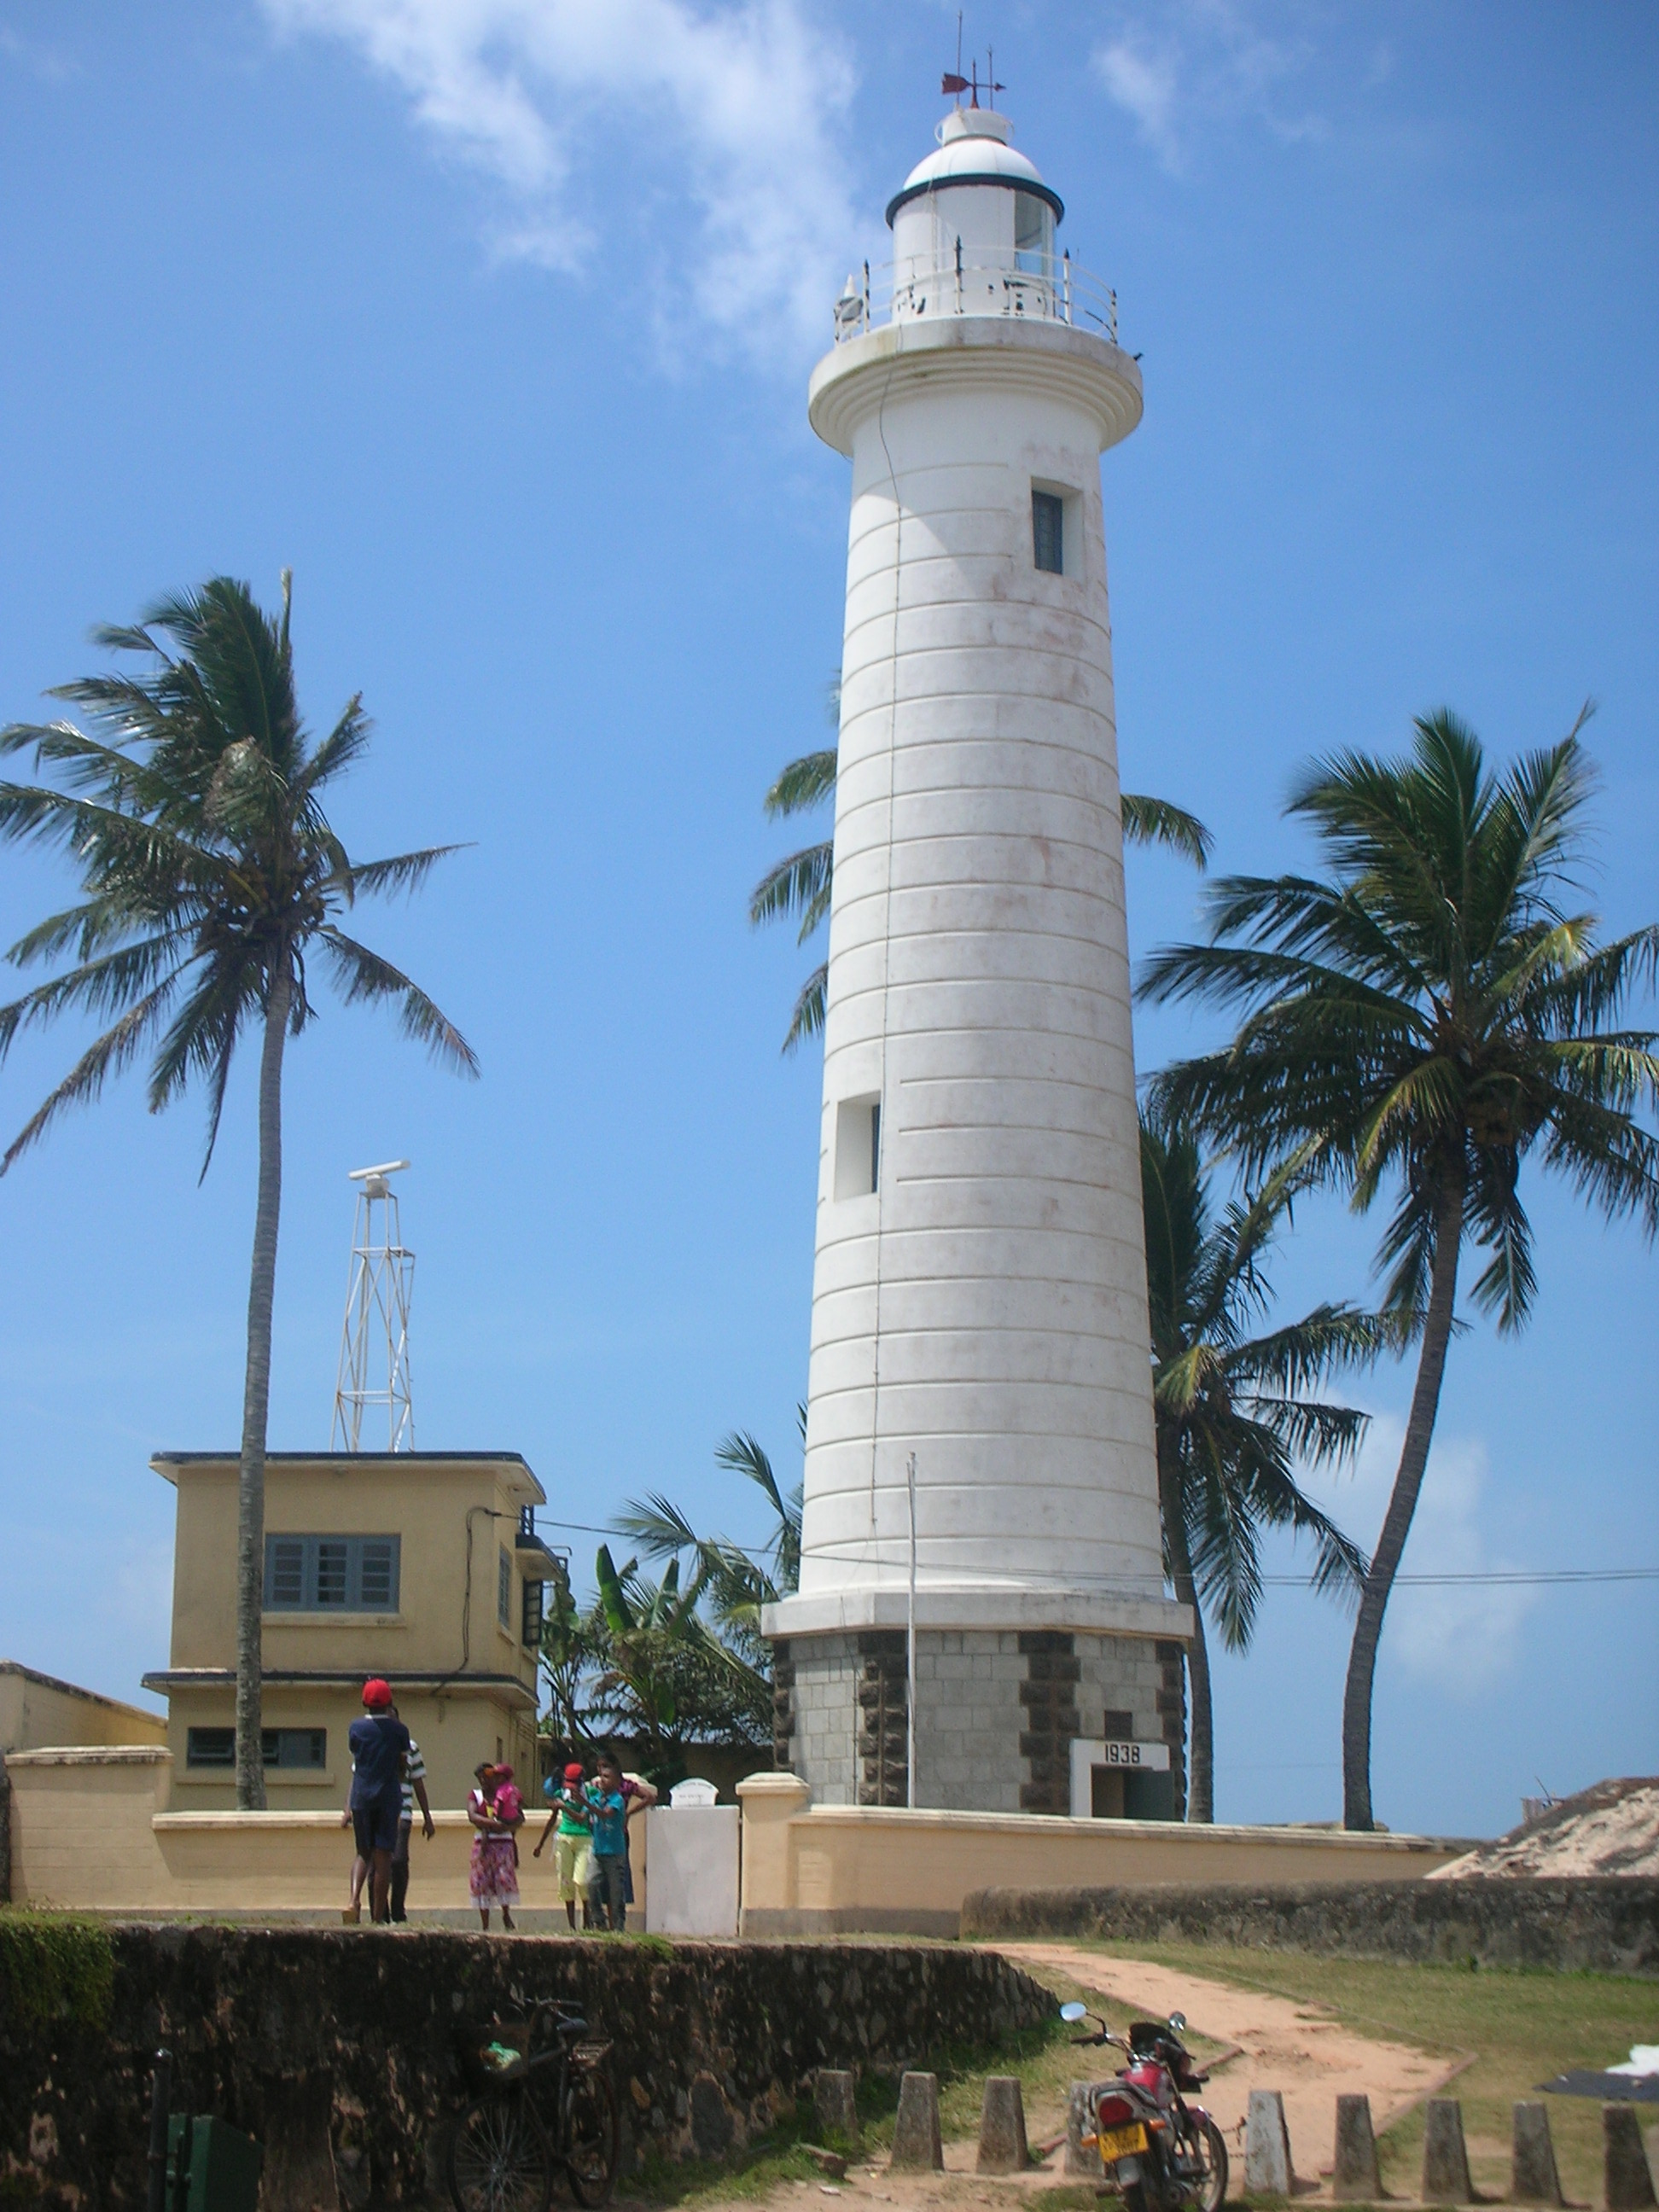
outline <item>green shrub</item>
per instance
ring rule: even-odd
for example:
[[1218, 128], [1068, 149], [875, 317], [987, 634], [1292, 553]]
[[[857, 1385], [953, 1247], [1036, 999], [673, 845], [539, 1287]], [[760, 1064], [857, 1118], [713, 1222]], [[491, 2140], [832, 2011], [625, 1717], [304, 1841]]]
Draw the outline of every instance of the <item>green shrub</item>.
[[106, 2027], [112, 2008], [114, 1965], [113, 1951], [107, 1928], [99, 1920], [26, 1909], [0, 1911], [0, 2016], [40, 2022], [66, 2021], [96, 2030]]

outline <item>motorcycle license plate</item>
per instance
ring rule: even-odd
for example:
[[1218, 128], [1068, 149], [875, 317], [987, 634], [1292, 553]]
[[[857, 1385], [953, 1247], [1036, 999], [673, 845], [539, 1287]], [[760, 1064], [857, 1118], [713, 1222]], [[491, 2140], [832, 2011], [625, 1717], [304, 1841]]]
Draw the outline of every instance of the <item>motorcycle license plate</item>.
[[1144, 2124], [1135, 2124], [1099, 2132], [1097, 2139], [1102, 2165], [1113, 2165], [1121, 2158], [1146, 2152], [1148, 2147], [1148, 2138]]

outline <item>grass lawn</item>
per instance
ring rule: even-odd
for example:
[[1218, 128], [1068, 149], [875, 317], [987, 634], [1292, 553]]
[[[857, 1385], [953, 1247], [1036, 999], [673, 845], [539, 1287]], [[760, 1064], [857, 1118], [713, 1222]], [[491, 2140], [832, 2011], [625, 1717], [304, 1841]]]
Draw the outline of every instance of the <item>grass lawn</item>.
[[[1626, 2059], [1632, 2044], [1659, 2042], [1659, 1983], [1634, 1978], [1376, 1961], [1209, 1947], [1100, 1943], [1087, 1946], [1106, 1954], [1145, 1958], [1201, 1976], [1328, 2007], [1355, 2031], [1449, 2054], [1471, 2054], [1471, 2063], [1446, 2091], [1461, 2099], [1473, 2181], [1477, 2192], [1502, 2197], [1509, 2191], [1512, 2103], [1535, 2094], [1535, 2085], [1571, 2067], [1598, 2068]], [[1547, 2101], [1564, 2191], [1582, 2204], [1601, 2203], [1601, 2106], [1594, 2100], [1551, 2096]], [[1378, 2142], [1382, 2179], [1389, 2193], [1414, 2198], [1420, 2184], [1423, 2124], [1419, 2112], [1402, 2117]], [[1659, 2113], [1646, 2106], [1642, 2117], [1650, 2125]]]

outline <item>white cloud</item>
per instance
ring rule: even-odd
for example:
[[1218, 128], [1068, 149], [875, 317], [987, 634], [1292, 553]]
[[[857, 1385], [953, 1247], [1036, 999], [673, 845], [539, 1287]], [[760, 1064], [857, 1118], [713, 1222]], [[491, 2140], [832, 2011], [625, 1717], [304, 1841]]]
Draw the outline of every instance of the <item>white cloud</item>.
[[1170, 167], [1179, 167], [1180, 147], [1172, 125], [1178, 72], [1176, 56], [1168, 49], [1159, 52], [1145, 45], [1139, 34], [1131, 30], [1097, 50], [1092, 64], [1110, 96], [1133, 117], [1143, 136]]
[[[1486, 1583], [1416, 1586], [1408, 1582], [1395, 1588], [1385, 1618], [1382, 1656], [1455, 1698], [1485, 1690], [1510, 1673], [1517, 1662], [1522, 1628], [1539, 1595], [1532, 1587]], [[1481, 1574], [1516, 1570], [1521, 1564], [1494, 1550], [1489, 1538], [1489, 1462], [1486, 1443], [1478, 1437], [1436, 1436], [1401, 1565], [1401, 1576]], [[1395, 1415], [1374, 1416], [1353, 1477], [1321, 1485], [1316, 1478], [1306, 1482], [1342, 1524], [1370, 1548], [1380, 1531], [1403, 1441], [1403, 1424]]]
[[46, 82], [62, 83], [77, 73], [76, 65], [64, 52], [46, 44], [24, 37], [9, 26], [0, 26], [0, 57], [15, 63]]
[[[1115, 29], [1091, 53], [1091, 68], [1109, 97], [1132, 117], [1140, 135], [1170, 173], [1182, 173], [1201, 132], [1223, 122], [1249, 118], [1285, 142], [1322, 138], [1328, 128], [1319, 116], [1286, 111], [1280, 98], [1312, 57], [1312, 42], [1306, 34], [1263, 32], [1250, 9], [1236, 0], [1159, 0], [1159, 3], [1121, 8]], [[1279, 9], [1280, 21], [1295, 12]]]
[[[792, 361], [828, 335], [829, 313], [856, 234], [839, 135], [854, 83], [849, 59], [798, 0], [263, 0], [267, 15], [281, 31], [341, 40], [404, 93], [425, 130], [493, 181], [501, 198], [491, 241], [499, 252], [594, 276], [632, 270], [653, 289], [653, 323], [665, 332], [692, 313], [698, 326], [764, 356]], [[623, 204], [601, 207], [592, 173], [602, 165]]]

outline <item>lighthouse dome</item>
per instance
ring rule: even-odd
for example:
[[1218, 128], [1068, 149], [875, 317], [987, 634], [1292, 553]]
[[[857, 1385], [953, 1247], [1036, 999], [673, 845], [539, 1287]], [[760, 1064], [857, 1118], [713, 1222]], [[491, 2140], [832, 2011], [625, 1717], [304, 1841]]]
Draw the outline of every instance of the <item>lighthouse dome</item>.
[[1010, 125], [1004, 114], [976, 107], [954, 109], [938, 128], [939, 148], [915, 166], [885, 210], [893, 234], [894, 316], [898, 321], [939, 313], [1030, 313], [1049, 317], [1054, 306], [1054, 229], [1064, 211], [1062, 204], [1030, 160], [1009, 143]]
[[890, 228], [902, 209], [923, 195], [955, 186], [984, 185], [1030, 192], [1050, 209], [1054, 223], [1064, 216], [1063, 202], [1044, 181], [1034, 163], [1008, 143], [1012, 130], [1008, 118], [998, 112], [976, 108], [954, 109], [938, 127], [939, 148], [912, 168], [903, 185], [888, 204], [884, 215]]

